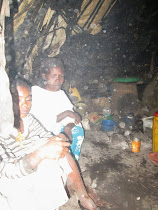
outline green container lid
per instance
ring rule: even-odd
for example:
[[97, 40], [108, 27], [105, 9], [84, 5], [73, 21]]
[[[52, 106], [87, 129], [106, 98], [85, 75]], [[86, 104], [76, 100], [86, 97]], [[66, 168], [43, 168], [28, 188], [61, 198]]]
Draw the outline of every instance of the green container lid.
[[127, 83], [132, 83], [137, 82], [141, 79], [136, 77], [122, 78], [117, 77], [113, 79], [114, 82]]

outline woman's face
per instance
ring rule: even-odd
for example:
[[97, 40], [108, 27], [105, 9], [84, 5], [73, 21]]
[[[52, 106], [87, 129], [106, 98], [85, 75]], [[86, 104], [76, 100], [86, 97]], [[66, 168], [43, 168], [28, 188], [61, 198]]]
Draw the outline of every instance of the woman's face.
[[15, 100], [15, 102], [13, 97], [14, 110], [15, 114], [18, 114], [19, 111], [20, 118], [23, 118], [27, 116], [31, 108], [31, 93], [29, 88], [22, 86], [18, 86], [17, 88], [17, 92], [18, 96]]
[[50, 91], [59, 91], [61, 88], [64, 81], [64, 73], [62, 69], [63, 68], [58, 67], [54, 67], [50, 69], [49, 70], [48, 74], [44, 74], [43, 72], [42, 76], [43, 78], [46, 82], [45, 89], [49, 90]]

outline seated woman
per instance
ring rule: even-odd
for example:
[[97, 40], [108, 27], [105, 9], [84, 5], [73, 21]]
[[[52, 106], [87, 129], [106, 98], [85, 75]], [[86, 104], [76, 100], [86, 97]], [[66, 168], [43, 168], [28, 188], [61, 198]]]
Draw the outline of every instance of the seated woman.
[[55, 58], [47, 58], [42, 61], [41, 66], [40, 78], [38, 82], [40, 86], [32, 86], [32, 105], [31, 112], [44, 126], [47, 130], [53, 132], [56, 136], [61, 132], [65, 134], [71, 141], [72, 139], [71, 151], [76, 160], [79, 160], [81, 145], [83, 141], [84, 137], [84, 132], [82, 127], [80, 123], [81, 120], [79, 115], [73, 111], [73, 106], [72, 104], [63, 90], [61, 90], [64, 80], [64, 68], [62, 63], [59, 59]]
[[64, 135], [60, 134], [57, 136], [53, 136], [50, 132], [46, 131], [34, 116], [29, 113], [31, 106], [31, 88], [23, 79], [17, 79], [11, 88], [13, 97], [13, 107], [15, 115], [15, 123], [16, 129], [7, 137], [0, 137], [0, 205], [0, 210], [52, 210], [57, 209], [61, 206], [66, 203], [68, 199], [64, 184], [66, 180], [69, 181], [76, 192], [82, 205], [86, 208], [92, 210], [96, 209], [96, 206], [92, 200], [88, 195], [75, 162], [68, 151], [69, 143], [65, 141]]

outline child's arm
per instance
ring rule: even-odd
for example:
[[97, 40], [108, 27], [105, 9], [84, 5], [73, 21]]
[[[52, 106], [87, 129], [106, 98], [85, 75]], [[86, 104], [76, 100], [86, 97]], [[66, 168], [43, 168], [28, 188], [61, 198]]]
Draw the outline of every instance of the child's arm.
[[[78, 124], [81, 120], [80, 116], [76, 113], [72, 111], [68, 110], [67, 110], [63, 112], [58, 115], [57, 116], [57, 122], [60, 122], [67, 117], [69, 117], [73, 119], [75, 124]], [[70, 123], [72, 123], [71, 121]]]
[[60, 122], [65, 126], [63, 132], [64, 132], [66, 137], [67, 137], [71, 140], [72, 140], [72, 136], [71, 132], [72, 128], [76, 125], [74, 124], [78, 124], [81, 120], [80, 116], [76, 113], [72, 111], [68, 110], [66, 111], [65, 111], [61, 113], [58, 115], [57, 116], [57, 122]]

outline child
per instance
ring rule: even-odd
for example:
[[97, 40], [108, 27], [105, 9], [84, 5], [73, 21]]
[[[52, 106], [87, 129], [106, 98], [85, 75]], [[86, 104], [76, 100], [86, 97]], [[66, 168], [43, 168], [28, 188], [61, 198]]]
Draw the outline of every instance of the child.
[[84, 132], [82, 127], [80, 123], [81, 120], [79, 115], [73, 111], [73, 106], [72, 104], [63, 90], [61, 90], [64, 80], [64, 68], [62, 63], [59, 59], [55, 58], [47, 58], [42, 61], [41, 68], [41, 78], [39, 81], [40, 88], [39, 86], [32, 86], [32, 104], [31, 113], [35, 115], [44, 126], [47, 130], [52, 132], [57, 136], [60, 132], [67, 136], [71, 141], [72, 139], [71, 151], [76, 160], [79, 160], [81, 145], [83, 141], [84, 137]]

